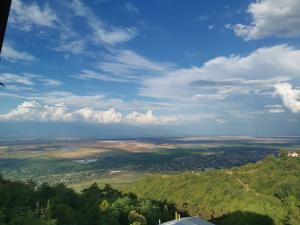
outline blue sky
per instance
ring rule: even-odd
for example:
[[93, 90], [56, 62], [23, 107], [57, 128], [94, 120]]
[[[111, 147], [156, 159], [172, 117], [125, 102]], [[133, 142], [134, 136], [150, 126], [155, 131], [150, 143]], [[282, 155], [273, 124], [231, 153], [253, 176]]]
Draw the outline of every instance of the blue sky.
[[300, 102], [300, 14], [300, 3], [296, 0], [203, 1], [193, 0], [186, 1], [178, 0], [129, 1], [111, 0], [86, 1], [80, 0], [54, 1], [13, 0], [0, 66], [0, 81], [5, 83], [6, 87], [0, 89], [0, 137], [62, 137], [66, 136], [91, 137], [203, 135], [300, 135], [299, 124]]

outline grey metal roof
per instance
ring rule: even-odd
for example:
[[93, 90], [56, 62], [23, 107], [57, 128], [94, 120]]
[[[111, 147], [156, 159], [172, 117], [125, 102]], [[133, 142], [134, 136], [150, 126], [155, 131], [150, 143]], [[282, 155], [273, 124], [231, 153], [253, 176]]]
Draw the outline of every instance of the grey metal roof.
[[175, 220], [171, 221], [161, 224], [162, 225], [215, 225], [202, 219], [198, 217], [185, 217], [187, 218], [183, 218], [179, 220]]

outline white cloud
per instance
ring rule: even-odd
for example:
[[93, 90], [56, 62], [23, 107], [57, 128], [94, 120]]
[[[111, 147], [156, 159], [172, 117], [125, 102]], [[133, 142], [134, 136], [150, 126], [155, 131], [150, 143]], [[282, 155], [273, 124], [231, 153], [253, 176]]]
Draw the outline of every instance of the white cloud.
[[22, 75], [18, 75], [10, 73], [3, 73], [1, 74], [0, 75], [0, 80], [5, 83], [12, 83], [26, 85], [34, 85], [34, 82], [33, 82], [31, 77]]
[[300, 0], [259, 0], [255, 2], [250, 4], [248, 8], [248, 13], [251, 13], [252, 21], [250, 25], [236, 24], [238, 25], [231, 26], [234, 30], [237, 35], [243, 37], [247, 40], [254, 39], [258, 39], [271, 36], [285, 37], [289, 37], [300, 36]]
[[117, 45], [115, 44], [126, 42], [134, 38], [137, 34], [137, 30], [134, 28], [120, 28], [109, 26], [111, 27], [105, 28], [104, 28], [102, 23], [100, 23], [97, 21], [90, 21], [89, 24], [92, 29], [94, 30], [93, 39], [96, 43], [102, 43], [112, 45]]
[[104, 55], [103, 61], [96, 66], [102, 71], [102, 74], [106, 74], [112, 77], [127, 81], [134, 82], [142, 80], [146, 76], [153, 75], [157, 75], [169, 71], [173, 66], [169, 64], [160, 63], [150, 59], [148, 59], [140, 55], [133, 51], [129, 50], [111, 50], [109, 54]]
[[11, 22], [17, 27], [22, 30], [29, 31], [35, 26], [48, 27], [52, 27], [57, 19], [57, 17], [53, 11], [49, 6], [48, 4], [45, 4], [44, 7], [40, 7], [36, 2], [32, 2], [31, 4], [27, 4], [20, 0], [13, 0], [11, 9], [10, 22]]
[[79, 122], [81, 118], [85, 121], [92, 123], [118, 123], [122, 122], [122, 115], [121, 113], [116, 111], [112, 108], [107, 111], [96, 111], [91, 108], [85, 108], [78, 110], [73, 113], [75, 117], [79, 118]]
[[[6, 90], [12, 90], [15, 88], [22, 90], [29, 90], [28, 88], [20, 85], [33, 86], [39, 83], [40, 84], [47, 86], [59, 86], [63, 83], [60, 80], [50, 79], [40, 75], [26, 73], [19, 75], [20, 74], [4, 73], [0, 74], [0, 78], [1, 82], [8, 84], [11, 84], [6, 86]], [[29, 88], [32, 89], [32, 87]]]
[[165, 73], [173, 68], [173, 65], [164, 63], [157, 62], [153, 60], [144, 57], [131, 50], [110, 50], [109, 53], [105, 54], [101, 62], [97, 66], [98, 71], [85, 69], [81, 71], [78, 75], [72, 76], [72, 77], [77, 79], [88, 80], [92, 79], [105, 81], [116, 82], [126, 82], [137, 83], [144, 79], [144, 78], [148, 76], [159, 75]]
[[13, 92], [17, 93], [15, 92], [31, 92], [36, 90], [31, 86], [20, 86], [9, 84], [11, 85], [6, 85], [5, 90]]
[[4, 45], [2, 51], [2, 53], [3, 59], [7, 60], [11, 62], [22, 61], [27, 62], [34, 61], [37, 59], [34, 56], [26, 52], [22, 51], [18, 51], [11, 46], [9, 45]]
[[131, 14], [136, 15], [140, 14], [140, 10], [134, 5], [130, 2], [126, 2], [124, 7], [127, 12]]
[[58, 46], [54, 48], [55, 51], [66, 52], [67, 52], [77, 55], [75, 54], [79, 54], [83, 52], [84, 52], [85, 48], [86, 48], [86, 44], [84, 40], [75, 40], [71, 41], [62, 43]]
[[280, 83], [275, 85], [276, 93], [277, 94], [280, 96], [283, 102], [284, 106], [291, 110], [294, 113], [299, 113], [300, 111], [300, 90], [296, 89], [293, 89], [292, 85], [288, 83]]
[[170, 66], [150, 60], [140, 55], [133, 51], [129, 50], [118, 50], [120, 51], [115, 51], [110, 54], [106, 55], [106, 61], [103, 61], [105, 62], [99, 64], [99, 68], [106, 72], [117, 73], [126, 73], [134, 71], [146, 71], [159, 72], [166, 71], [170, 68], [168, 67]]
[[184, 101], [201, 98], [202, 100], [209, 99], [207, 100], [223, 99], [229, 96], [243, 94], [257, 94], [264, 95], [273, 92], [273, 88], [276, 83], [286, 82], [293, 78], [300, 79], [300, 50], [284, 45], [276, 45], [278, 46], [260, 48], [246, 56], [234, 55], [226, 57], [217, 57], [207, 62], [201, 67], [183, 68], [163, 73], [159, 76], [149, 78], [144, 80], [140, 89], [140, 95], [164, 99], [171, 99]]
[[285, 110], [280, 108], [272, 108], [268, 110], [270, 113], [281, 113], [285, 112]]
[[[43, 31], [36, 32], [37, 35], [43, 37], [46, 35], [49, 37], [51, 36], [53, 40], [52, 42], [57, 45], [54, 47], [50, 47], [52, 50], [74, 54], [78, 54], [84, 51], [86, 46], [86, 42], [77, 33], [73, 28], [71, 19], [70, 12], [64, 9], [64, 15], [58, 14], [50, 7], [49, 3], [45, 3], [42, 7], [40, 1], [34, 1], [29, 2], [18, 0], [12, 0], [12, 6], [11, 13], [9, 22], [17, 28], [26, 31], [30, 31], [37, 27], [41, 28], [42, 27], [53, 28], [51, 29], [55, 32], [47, 33]], [[66, 3], [67, 6], [71, 3]], [[58, 36], [53, 37], [53, 34]]]
[[178, 121], [179, 120], [175, 117], [167, 117], [169, 116], [161, 117], [155, 117], [150, 109], [146, 114], [143, 114], [135, 111], [129, 114], [125, 117], [125, 121], [126, 123], [135, 124], [147, 124], [151, 125], [158, 124], [176, 124]]
[[31, 102], [24, 102], [18, 106], [17, 107], [17, 108], [12, 110], [6, 114], [4, 114], [0, 115], [0, 119], [5, 120], [31, 121], [68, 121], [72, 120], [72, 114], [68, 113], [66, 107], [63, 105], [59, 105], [59, 104], [52, 106], [42, 105], [37, 102], [33, 101], [29, 101]]
[[92, 30], [93, 31], [93, 35], [92, 39], [97, 43], [103, 43], [109, 45], [115, 45], [121, 43], [126, 42], [134, 38], [137, 34], [137, 30], [134, 28], [126, 28], [128, 27], [123, 28], [111, 26], [102, 22], [100, 19], [98, 19], [94, 12], [88, 7], [78, 0], [73, 0], [71, 4], [70, 5], [76, 15], [85, 18], [87, 23]]
[[276, 105], [265, 105], [265, 108], [267, 108], [269, 113], [284, 113], [285, 111], [282, 105], [278, 104], [274, 104]]
[[51, 86], [58, 86], [62, 85], [62, 82], [59, 80], [45, 78], [41, 78], [38, 80], [44, 84], [42, 85]]
[[206, 27], [210, 30], [211, 30], [215, 28], [215, 26], [216, 25], [212, 24]]
[[76, 110], [70, 110], [65, 104], [59, 103], [52, 105], [54, 106], [43, 105], [35, 101], [25, 101], [16, 108], [5, 114], [0, 114], [0, 120], [32, 121], [40, 121], [75, 122], [85, 122], [99, 124], [128, 123], [127, 124], [143, 125], [172, 124], [177, 122], [176, 118], [170, 117], [157, 117], [153, 115], [152, 111], [149, 111], [145, 114], [133, 112], [124, 117], [122, 113], [118, 112], [112, 108], [106, 111], [99, 111], [92, 109], [94, 108], [87, 107]]
[[91, 70], [83, 70], [82, 72], [75, 76], [71, 76], [74, 78], [84, 80], [91, 80], [91, 79], [104, 81], [117, 82], [128, 82], [128, 80], [116, 77], [113, 75], [108, 75], [104, 74]]
[[[24, 86], [6, 85], [6, 88], [0, 94], [0, 96], [5, 97], [9, 97], [25, 101], [36, 101], [42, 104], [51, 105], [59, 104], [63, 102], [64, 103], [69, 106], [75, 108], [94, 107], [98, 109], [103, 109], [107, 108], [116, 107], [120, 108], [123, 110], [129, 110], [128, 104], [125, 104], [122, 99], [114, 98], [107, 98], [105, 95], [96, 93], [96, 94], [79, 95], [71, 92], [65, 91], [54, 91], [38, 92], [37, 85], [29, 87], [37, 87], [34, 89], [24, 89]], [[20, 90], [25, 90], [24, 94], [18, 94], [15, 92], [20, 92]], [[42, 85], [47, 85], [46, 83], [42, 83]], [[8, 92], [8, 91], [13, 91], [16, 93]]]
[[218, 119], [214, 120], [218, 123], [223, 124], [227, 122], [226, 120], [220, 119]]
[[62, 102], [70, 106], [80, 107], [97, 106], [101, 106], [104, 102], [105, 95], [77, 95], [73, 93], [65, 91], [54, 91], [52, 92], [48, 92], [44, 93], [34, 96], [35, 95], [26, 97], [26, 99], [31, 100], [33, 100], [47, 104], [53, 105], [62, 103]]

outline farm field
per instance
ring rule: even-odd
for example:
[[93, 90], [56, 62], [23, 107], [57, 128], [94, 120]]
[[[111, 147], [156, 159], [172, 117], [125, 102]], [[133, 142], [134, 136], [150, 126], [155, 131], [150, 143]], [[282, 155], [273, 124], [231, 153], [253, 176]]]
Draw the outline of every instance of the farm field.
[[268, 155], [278, 155], [280, 149], [296, 149], [300, 146], [298, 138], [264, 138], [242, 137], [195, 137], [193, 138], [147, 139], [96, 140], [72, 140], [65, 141], [61, 140], [55, 141], [24, 141], [20, 142], [8, 141], [2, 141], [0, 145], [0, 166], [1, 174], [7, 179], [27, 181], [32, 180], [38, 184], [46, 182], [50, 184], [63, 183], [78, 190], [95, 182], [102, 184], [108, 183], [116, 185], [120, 185], [126, 183], [134, 182], [142, 178], [145, 174], [166, 173], [175, 173], [185, 171], [201, 171], [219, 168], [229, 168], [242, 165], [251, 162], [255, 162], [264, 158]]

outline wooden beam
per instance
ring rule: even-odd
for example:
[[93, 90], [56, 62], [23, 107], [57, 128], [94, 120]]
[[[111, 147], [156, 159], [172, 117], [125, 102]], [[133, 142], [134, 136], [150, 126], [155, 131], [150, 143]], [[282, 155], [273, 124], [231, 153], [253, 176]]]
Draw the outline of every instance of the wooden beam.
[[0, 0], [0, 52], [1, 54], [4, 39], [5, 33], [6, 28], [9, 14], [11, 3], [12, 0]]

